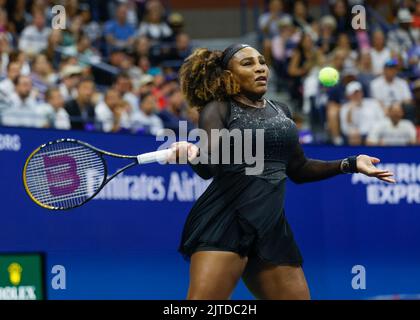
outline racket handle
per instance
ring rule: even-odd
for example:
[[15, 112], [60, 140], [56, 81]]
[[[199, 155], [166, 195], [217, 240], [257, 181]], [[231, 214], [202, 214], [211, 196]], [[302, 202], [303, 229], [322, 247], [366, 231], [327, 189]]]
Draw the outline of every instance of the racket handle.
[[170, 149], [166, 149], [164, 150], [156, 151], [142, 154], [137, 156], [138, 163], [141, 164], [145, 164], [150, 163], [163, 161], [167, 159], [172, 152], [172, 150]]

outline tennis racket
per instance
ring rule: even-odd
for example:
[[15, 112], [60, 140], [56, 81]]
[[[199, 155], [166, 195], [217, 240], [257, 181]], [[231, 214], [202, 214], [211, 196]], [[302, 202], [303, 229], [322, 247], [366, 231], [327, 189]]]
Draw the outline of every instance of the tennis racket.
[[[27, 159], [23, 171], [23, 181], [26, 192], [35, 203], [44, 208], [54, 210], [67, 210], [81, 206], [96, 196], [107, 183], [124, 171], [136, 165], [168, 160], [171, 150], [169, 149], [146, 153], [135, 156], [122, 155], [104, 151], [84, 142], [72, 139], [61, 139], [41, 145], [33, 151]], [[128, 164], [109, 176], [105, 156], [130, 160]]]

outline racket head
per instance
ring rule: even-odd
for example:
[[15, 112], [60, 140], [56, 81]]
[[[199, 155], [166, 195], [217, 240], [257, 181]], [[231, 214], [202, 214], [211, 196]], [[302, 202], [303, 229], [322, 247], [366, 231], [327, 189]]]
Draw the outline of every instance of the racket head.
[[23, 181], [26, 192], [35, 203], [44, 208], [52, 210], [66, 210], [78, 207], [90, 200], [101, 190], [106, 183], [107, 175], [107, 168], [105, 160], [100, 152], [88, 144], [74, 139], [60, 139], [42, 145], [33, 151], [27, 159], [24, 166], [23, 173]]

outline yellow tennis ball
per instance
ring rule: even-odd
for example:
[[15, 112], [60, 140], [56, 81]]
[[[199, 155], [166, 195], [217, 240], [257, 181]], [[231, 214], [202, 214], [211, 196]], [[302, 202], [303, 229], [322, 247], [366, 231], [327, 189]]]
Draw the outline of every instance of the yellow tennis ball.
[[321, 69], [318, 76], [319, 80], [322, 84], [323, 85], [327, 87], [331, 87], [337, 84], [340, 78], [339, 73], [335, 68], [330, 67], [326, 67]]

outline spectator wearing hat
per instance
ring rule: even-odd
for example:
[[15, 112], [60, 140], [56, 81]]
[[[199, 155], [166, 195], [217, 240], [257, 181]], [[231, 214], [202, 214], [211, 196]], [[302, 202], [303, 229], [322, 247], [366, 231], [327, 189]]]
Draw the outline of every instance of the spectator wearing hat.
[[372, 128], [367, 138], [367, 145], [392, 146], [399, 146], [412, 145], [416, 144], [416, 129], [413, 123], [409, 120], [403, 119], [404, 115], [404, 111], [400, 103], [396, 102], [389, 107], [388, 117], [387, 117]]
[[367, 135], [376, 123], [380, 122], [384, 117], [384, 113], [378, 101], [374, 99], [364, 97], [363, 90], [361, 83], [356, 81], [352, 81], [347, 85], [345, 90], [348, 102], [343, 105], [340, 110], [340, 125], [342, 134], [346, 137], [348, 143], [352, 145], [363, 145]]
[[60, 92], [63, 98], [66, 102], [71, 100], [77, 96], [77, 91], [76, 87], [80, 80], [83, 70], [80, 66], [76, 65], [66, 65], [62, 70], [60, 74], [61, 79], [61, 83], [59, 87]]
[[126, 4], [122, 3], [117, 6], [116, 12], [115, 19], [109, 21], [105, 23], [104, 29], [104, 33], [106, 41], [108, 45], [108, 50], [119, 49], [127, 49], [134, 44], [135, 29], [134, 26], [127, 22], [127, 15], [128, 9]]
[[173, 38], [176, 38], [177, 35], [181, 33], [184, 33], [184, 29], [185, 23], [184, 18], [180, 13], [176, 12], [172, 12], [168, 17], [168, 24], [170, 27], [173, 33]]
[[383, 75], [376, 78], [372, 81], [370, 90], [372, 97], [379, 101], [386, 112], [389, 107], [396, 102], [403, 104], [410, 105], [412, 104], [412, 97], [410, 89], [407, 81], [401, 78], [397, 77], [399, 66], [399, 62], [395, 59], [389, 59], [385, 64], [384, 68]]
[[393, 30], [388, 33], [388, 41], [387, 46], [394, 49], [397, 52], [403, 53], [407, 51], [415, 45], [419, 40], [419, 30], [413, 29], [412, 26], [413, 18], [408, 8], [402, 8], [398, 10], [397, 18], [398, 24], [397, 28]]
[[391, 59], [391, 50], [386, 45], [386, 39], [384, 33], [379, 28], [372, 33], [372, 46], [370, 50], [370, 54], [372, 63], [372, 69], [373, 73], [377, 76], [381, 75], [383, 72], [384, 66], [386, 62]]
[[320, 30], [319, 37], [317, 41], [317, 46], [321, 48], [322, 53], [326, 55], [332, 52], [336, 44], [337, 38], [336, 40], [335, 31], [337, 27], [337, 23], [334, 17], [330, 15], [326, 15], [321, 18], [320, 23]]

